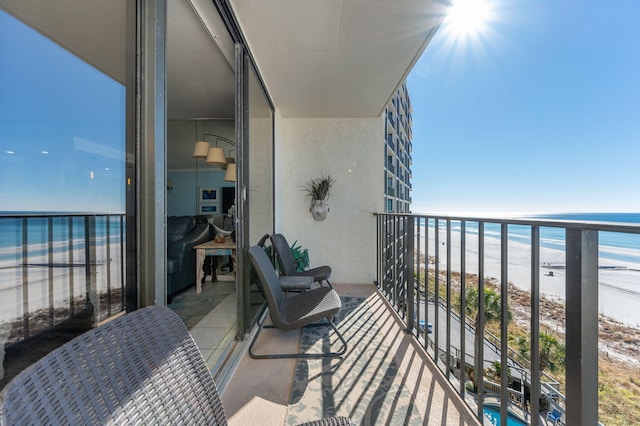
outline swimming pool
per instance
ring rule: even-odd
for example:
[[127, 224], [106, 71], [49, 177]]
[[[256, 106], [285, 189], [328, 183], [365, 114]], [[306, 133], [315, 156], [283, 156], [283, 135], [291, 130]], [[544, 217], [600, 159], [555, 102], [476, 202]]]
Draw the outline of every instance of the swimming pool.
[[[483, 411], [484, 414], [490, 421], [494, 426], [500, 426], [500, 408], [493, 406], [484, 406]], [[527, 426], [527, 423], [522, 421], [513, 415], [514, 414], [508, 413], [507, 424], [509, 426]]]

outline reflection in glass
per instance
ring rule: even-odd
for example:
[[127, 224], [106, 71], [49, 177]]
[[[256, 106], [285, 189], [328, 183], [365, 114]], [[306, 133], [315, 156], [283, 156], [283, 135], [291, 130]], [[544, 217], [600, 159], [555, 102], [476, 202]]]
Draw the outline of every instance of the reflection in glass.
[[[124, 310], [125, 250], [126, 85], [72, 53], [81, 43], [86, 48], [88, 41], [70, 37], [92, 29], [56, 27], [57, 15], [46, 22], [47, 30], [31, 27], [0, 9], [0, 113], [0, 344], [7, 351], [0, 353], [0, 387], [41, 356], [107, 318]], [[29, 22], [38, 22], [39, 8], [23, 4], [15, 6], [14, 14]], [[126, 28], [126, 17], [119, 8], [112, 13], [122, 18], [119, 27]], [[127, 47], [112, 45], [108, 48], [124, 56]], [[69, 27], [80, 21], [78, 17], [68, 16]], [[96, 58], [102, 53], [100, 46], [91, 46]], [[113, 68], [114, 74], [125, 75], [127, 70]], [[63, 32], [64, 47], [58, 43]], [[96, 16], [105, 12], [94, 8]]]
[[[266, 234], [272, 234], [274, 219], [273, 170], [273, 112], [255, 73], [251, 66], [248, 76], [249, 106], [248, 138], [249, 160], [249, 180], [247, 190], [247, 203], [248, 207], [245, 211], [249, 216], [249, 245], [255, 245]], [[250, 316], [254, 316], [264, 300], [261, 293], [254, 282], [249, 293]], [[246, 322], [250, 324], [251, 318]]]

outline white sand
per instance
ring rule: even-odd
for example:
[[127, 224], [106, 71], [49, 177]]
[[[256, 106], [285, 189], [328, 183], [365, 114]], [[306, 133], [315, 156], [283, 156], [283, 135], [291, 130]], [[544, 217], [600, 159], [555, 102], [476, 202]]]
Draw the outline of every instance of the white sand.
[[[70, 299], [78, 297], [84, 298], [87, 292], [86, 273], [84, 266], [78, 267], [62, 267], [50, 268], [46, 266], [29, 266], [27, 270], [28, 287], [27, 291], [28, 299], [26, 304], [30, 313], [43, 309], [47, 309], [52, 305], [56, 308], [64, 308], [69, 306]], [[13, 321], [23, 315], [25, 305], [21, 261], [21, 256], [14, 259], [0, 264], [0, 323]], [[95, 280], [90, 287], [92, 301], [97, 309], [97, 294], [106, 292], [108, 288], [107, 277], [107, 267], [111, 268], [110, 274], [113, 288], [119, 286], [120, 278], [120, 243], [110, 245], [110, 253], [107, 253], [106, 245], [102, 244], [96, 246], [96, 271]], [[53, 264], [67, 264], [71, 263], [84, 265], [84, 251], [79, 249], [74, 251], [74, 260], [69, 259], [68, 251], [56, 251], [53, 258]], [[31, 255], [28, 260], [30, 265], [47, 265], [49, 261], [47, 253]], [[50, 274], [55, 285], [51, 294], [49, 288]]]
[[[599, 270], [599, 310], [601, 314], [628, 325], [640, 326], [640, 265], [600, 258], [599, 262], [600, 266], [625, 266], [629, 269], [612, 270], [604, 269]], [[540, 292], [547, 298], [563, 302], [565, 298], [565, 269], [550, 269], [544, 265], [565, 265], [565, 251], [540, 247]], [[530, 265], [531, 249], [527, 244], [509, 241], [507, 255], [508, 263], [507, 280], [523, 290], [530, 291], [531, 283], [531, 269]], [[486, 236], [484, 242], [484, 276], [500, 279], [501, 274], [500, 255], [500, 239]], [[467, 232], [466, 239], [466, 273], [478, 274], [478, 236]], [[460, 272], [460, 256], [461, 232], [451, 231], [451, 271]], [[446, 270], [446, 232], [441, 229], [439, 237], [439, 254], [440, 270]], [[435, 256], [433, 228], [429, 228], [428, 256]], [[420, 254], [425, 255], [424, 236], [421, 236], [422, 240]], [[551, 270], [554, 276], [548, 275]]]

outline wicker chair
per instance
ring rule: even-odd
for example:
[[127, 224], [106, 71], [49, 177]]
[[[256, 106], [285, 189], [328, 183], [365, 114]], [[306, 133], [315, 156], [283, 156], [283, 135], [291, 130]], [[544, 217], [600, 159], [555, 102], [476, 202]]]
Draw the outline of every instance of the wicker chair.
[[[258, 322], [259, 328], [249, 347], [249, 353], [252, 358], [261, 359], [294, 358], [308, 358], [335, 357], [343, 355], [347, 349], [347, 343], [333, 322], [334, 317], [341, 309], [341, 300], [337, 293], [329, 287], [322, 287], [311, 290], [289, 297], [284, 296], [280, 283], [272, 264], [263, 248], [259, 246], [254, 246], [249, 249], [249, 256], [256, 271], [266, 297], [268, 307], [273, 324], [268, 326], [264, 325], [265, 317]], [[321, 326], [326, 324], [317, 322], [325, 318], [329, 319], [328, 324], [335, 332], [342, 344], [341, 350], [337, 352], [283, 354], [257, 354], [253, 352], [253, 348], [263, 328], [277, 328], [284, 331], [300, 329], [306, 326]]]
[[280, 272], [280, 276], [309, 276], [313, 277], [314, 281], [321, 284], [324, 280], [332, 288], [331, 284], [329, 280], [332, 271], [330, 266], [325, 265], [312, 268], [302, 272], [298, 272], [295, 265], [295, 260], [291, 252], [290, 246], [285, 237], [281, 234], [273, 234], [270, 238], [273, 247], [277, 255]]
[[[217, 389], [203, 358], [190, 334], [179, 317], [166, 307], [151, 306], [130, 313], [83, 334], [50, 353], [15, 377], [0, 394], [0, 424], [7, 425], [43, 424], [96, 425], [110, 424], [226, 425], [227, 421]], [[351, 424], [349, 418], [326, 418], [313, 424]]]

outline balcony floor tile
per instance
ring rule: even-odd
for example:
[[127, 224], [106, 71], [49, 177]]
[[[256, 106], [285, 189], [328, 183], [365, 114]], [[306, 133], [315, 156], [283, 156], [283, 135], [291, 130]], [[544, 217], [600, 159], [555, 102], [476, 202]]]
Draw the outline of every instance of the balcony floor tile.
[[[457, 394], [415, 341], [403, 332], [395, 315], [379, 295], [373, 285], [339, 285], [333, 285], [342, 297], [360, 297], [359, 301], [338, 325], [348, 341], [349, 349], [342, 360], [301, 360], [296, 368], [296, 360], [253, 360], [246, 353], [222, 396], [225, 409], [231, 425], [290, 424], [318, 419], [330, 415], [341, 415], [349, 417], [357, 424], [441, 424], [474, 425], [479, 424]], [[268, 329], [263, 332], [255, 347], [258, 352], [297, 351], [300, 343], [300, 332], [284, 332]]]

